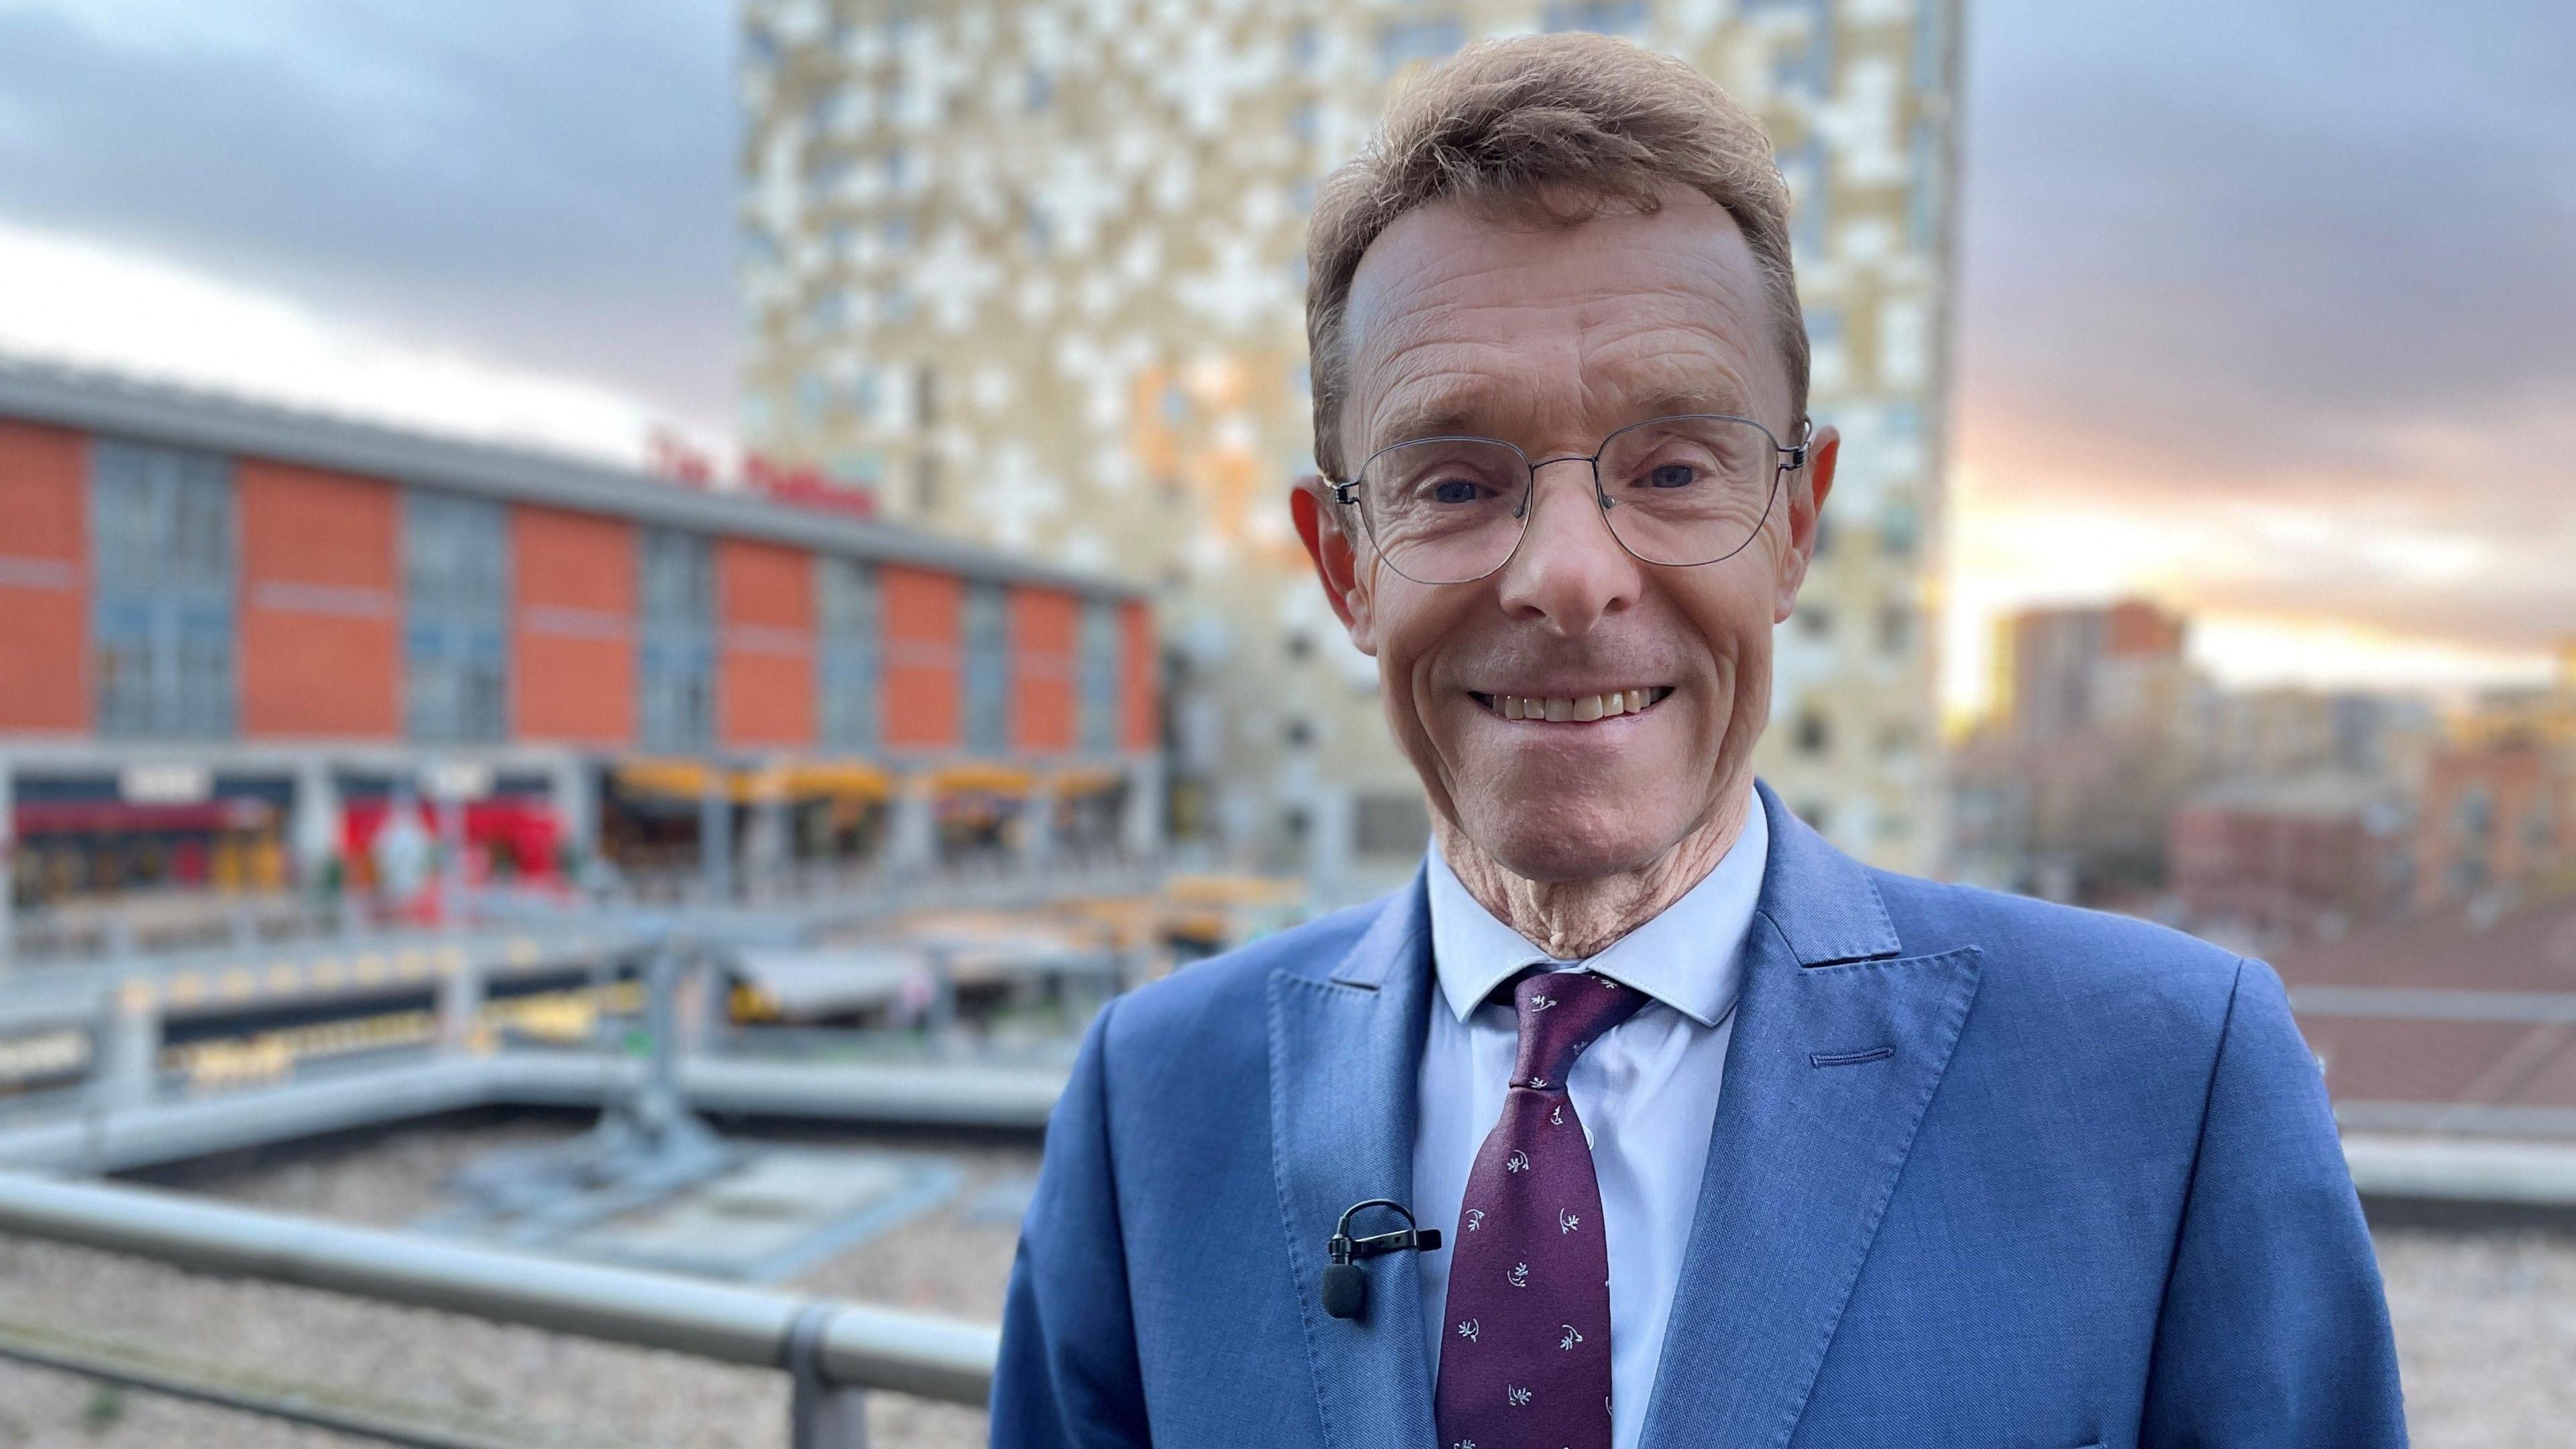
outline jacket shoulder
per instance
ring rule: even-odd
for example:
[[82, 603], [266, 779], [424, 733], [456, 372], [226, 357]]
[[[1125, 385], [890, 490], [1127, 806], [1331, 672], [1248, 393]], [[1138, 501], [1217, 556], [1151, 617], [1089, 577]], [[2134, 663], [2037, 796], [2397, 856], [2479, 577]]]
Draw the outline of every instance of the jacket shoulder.
[[2095, 1022], [2133, 1032], [2167, 1031], [2189, 1039], [2203, 1039], [2223, 1028], [2247, 959], [2219, 946], [2148, 919], [1872, 869], [1869, 877], [1878, 889], [1907, 955], [1930, 954], [1972, 944], [1981, 952], [1980, 1006], [2043, 1003], [2074, 1026]]
[[1228, 1069], [1241, 1049], [1261, 1057], [1267, 1050], [1267, 982], [1283, 967], [1321, 975], [1337, 964], [1396, 897], [1392, 895], [1340, 910], [1179, 969], [1118, 998], [1106, 1045], [1114, 1063], [1148, 1059], [1199, 1060], [1214, 1069]]

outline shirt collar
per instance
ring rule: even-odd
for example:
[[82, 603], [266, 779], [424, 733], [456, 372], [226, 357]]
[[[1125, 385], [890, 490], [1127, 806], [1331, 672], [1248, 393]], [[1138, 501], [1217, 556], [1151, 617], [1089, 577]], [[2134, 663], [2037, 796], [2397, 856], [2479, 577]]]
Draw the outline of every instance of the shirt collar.
[[1758, 900], [1767, 858], [1767, 821], [1760, 800], [1754, 800], [1738, 838], [1711, 872], [1670, 906], [1592, 957], [1578, 962], [1557, 962], [1494, 916], [1466, 890], [1434, 843], [1426, 866], [1435, 974], [1448, 1005], [1463, 1023], [1501, 982], [1530, 965], [1582, 966], [1642, 991], [1705, 1026], [1715, 1026], [1732, 1008], [1741, 980], [1740, 950]]

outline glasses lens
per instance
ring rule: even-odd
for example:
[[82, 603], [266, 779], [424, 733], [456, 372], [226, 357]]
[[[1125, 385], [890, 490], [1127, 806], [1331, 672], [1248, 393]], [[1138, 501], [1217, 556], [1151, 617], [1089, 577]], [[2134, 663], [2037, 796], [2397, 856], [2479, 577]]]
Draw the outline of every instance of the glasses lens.
[[1620, 542], [1639, 558], [1659, 565], [1695, 565], [1727, 557], [1748, 542], [1763, 524], [1777, 472], [1776, 451], [1770, 435], [1756, 424], [1737, 419], [1695, 416], [1659, 419], [1627, 429], [1611, 438], [1599, 463], [1600, 484], [1609, 504], [1606, 519]]
[[1371, 541], [1390, 567], [1419, 583], [1453, 583], [1476, 579], [1499, 567], [1515, 548], [1525, 524], [1529, 471], [1520, 454], [1504, 444], [1478, 439], [1431, 439], [1390, 447], [1369, 460], [1358, 479], [1363, 521]]

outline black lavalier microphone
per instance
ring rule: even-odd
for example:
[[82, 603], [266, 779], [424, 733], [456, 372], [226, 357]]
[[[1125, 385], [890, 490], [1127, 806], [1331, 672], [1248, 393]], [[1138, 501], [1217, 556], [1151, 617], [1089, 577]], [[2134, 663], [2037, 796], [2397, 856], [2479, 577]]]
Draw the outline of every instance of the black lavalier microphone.
[[[1393, 1252], [1437, 1250], [1443, 1238], [1437, 1229], [1416, 1229], [1412, 1215], [1402, 1204], [1381, 1197], [1354, 1204], [1343, 1213], [1328, 1244], [1328, 1264], [1322, 1276], [1322, 1303], [1329, 1316], [1356, 1321], [1364, 1316], [1367, 1296], [1367, 1279], [1357, 1261]], [[1357, 1239], [1348, 1236], [1350, 1218], [1369, 1207], [1384, 1207], [1401, 1216], [1407, 1225], [1403, 1230]]]

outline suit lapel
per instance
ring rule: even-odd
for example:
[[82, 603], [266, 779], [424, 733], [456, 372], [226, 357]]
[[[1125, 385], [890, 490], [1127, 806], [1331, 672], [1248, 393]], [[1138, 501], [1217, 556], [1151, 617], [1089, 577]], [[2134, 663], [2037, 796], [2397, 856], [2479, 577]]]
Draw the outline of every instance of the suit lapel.
[[[1342, 962], [1284, 968], [1271, 977], [1268, 996], [1274, 1166], [1292, 1275], [1327, 1443], [1352, 1449], [1431, 1445], [1436, 1440], [1416, 1267], [1408, 1254], [1369, 1260], [1367, 1313], [1360, 1322], [1329, 1317], [1320, 1306], [1320, 1279], [1327, 1241], [1344, 1209], [1379, 1196], [1410, 1204], [1417, 1082], [1430, 990], [1429, 932], [1424, 878], [1418, 871], [1409, 889], [1394, 895]], [[1374, 1209], [1353, 1225], [1355, 1233], [1384, 1232], [1399, 1225], [1393, 1215]]]
[[1868, 873], [1784, 809], [1767, 784], [1756, 784], [1772, 842], [1762, 892], [1744, 949], [1745, 968], [1708, 1162], [1644, 1429], [1645, 1446], [1779, 1446], [1790, 1438], [1976, 990], [1981, 953], [1972, 945], [1906, 958]]

